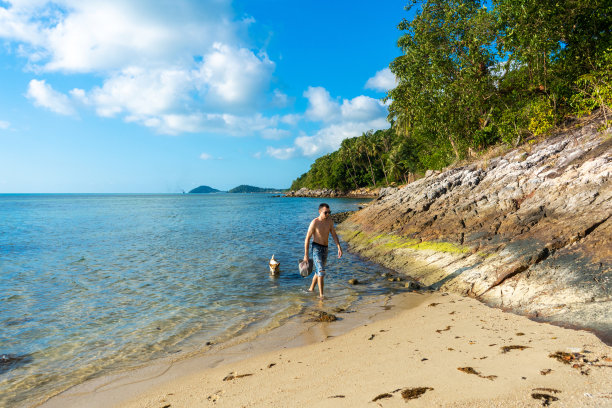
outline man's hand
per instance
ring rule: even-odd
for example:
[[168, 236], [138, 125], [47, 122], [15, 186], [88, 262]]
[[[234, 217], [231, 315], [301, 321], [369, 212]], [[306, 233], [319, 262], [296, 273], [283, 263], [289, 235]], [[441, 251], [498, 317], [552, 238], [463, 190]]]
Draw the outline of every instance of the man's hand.
[[341, 257], [343, 253], [342, 250], [340, 246], [338, 246], [338, 258], [342, 258]]
[[307, 254], [306, 254], [303, 259], [304, 261], [309, 262], [309, 259]]

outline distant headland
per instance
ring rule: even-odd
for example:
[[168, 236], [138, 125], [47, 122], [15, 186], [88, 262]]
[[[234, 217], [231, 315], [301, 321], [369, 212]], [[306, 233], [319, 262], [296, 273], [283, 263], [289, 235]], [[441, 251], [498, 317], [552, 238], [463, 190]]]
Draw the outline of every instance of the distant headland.
[[212, 193], [216, 193], [221, 192], [221, 191], [208, 186], [203, 185], [193, 189], [188, 192], [190, 194], [195, 194]]
[[[286, 189], [270, 188], [265, 188], [247, 185], [240, 185], [231, 189], [226, 193], [281, 193], [286, 191]], [[188, 192], [190, 194], [220, 193], [225, 191], [218, 190], [209, 186], [203, 185], [193, 189]]]
[[281, 192], [285, 191], [284, 189], [270, 188], [264, 188], [247, 185], [241, 185], [236, 187], [229, 190], [228, 192], [231, 193], [264, 193]]

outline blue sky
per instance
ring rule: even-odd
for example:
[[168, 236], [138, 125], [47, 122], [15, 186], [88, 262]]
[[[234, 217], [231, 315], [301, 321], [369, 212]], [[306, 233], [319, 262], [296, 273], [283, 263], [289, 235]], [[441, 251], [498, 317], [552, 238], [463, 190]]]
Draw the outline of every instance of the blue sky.
[[158, 192], [163, 193], [181, 192], [203, 184], [224, 190], [242, 184], [270, 187], [287, 187], [318, 157], [336, 149], [344, 138], [356, 136], [369, 129], [387, 128], [386, 107], [380, 100], [395, 83], [387, 67], [399, 53], [395, 43], [401, 33], [395, 28], [401, 19], [408, 16], [402, 0], [354, 1], [220, 0], [195, 1], [95, 0], [23, 0], [0, 3], [0, 193]]

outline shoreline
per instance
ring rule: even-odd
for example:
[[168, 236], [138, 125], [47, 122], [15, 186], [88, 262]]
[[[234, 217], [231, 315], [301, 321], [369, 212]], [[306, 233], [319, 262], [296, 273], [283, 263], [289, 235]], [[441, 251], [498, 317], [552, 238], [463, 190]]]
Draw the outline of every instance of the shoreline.
[[[393, 307], [387, 307], [343, 334], [333, 335], [337, 322], [311, 325], [307, 337], [296, 337], [266, 350], [251, 342], [220, 355], [189, 359], [167, 367], [149, 368], [147, 380], [126, 376], [109, 381], [99, 381], [50, 401], [43, 406], [72, 407], [87, 400], [87, 407], [115, 406], [125, 408], [139, 407], [244, 406], [364, 406], [375, 400], [378, 407], [405, 406], [406, 401], [415, 407], [443, 406], [448, 407], [536, 407], [547, 401], [557, 407], [612, 407], [612, 348], [604, 344], [591, 333], [535, 322], [524, 317], [486, 306], [474, 299], [440, 292], [424, 295], [410, 293], [394, 295], [391, 299]], [[401, 393], [411, 389], [419, 396], [405, 401]], [[276, 334], [272, 331], [258, 342], [266, 344]]]
[[[207, 349], [203, 348], [175, 356], [170, 356], [145, 363], [140, 367], [105, 374], [73, 386], [33, 405], [37, 407], [51, 408], [78, 407], [104, 407], [125, 402], [130, 396], [183, 376], [195, 373], [202, 369], [212, 369], [218, 366], [238, 362], [277, 350], [299, 348], [345, 334], [363, 325], [393, 316], [400, 310], [425, 301], [432, 294], [426, 293], [411, 293], [402, 292], [383, 295], [372, 295], [352, 302], [349, 310], [334, 312], [339, 320], [329, 323], [311, 322], [315, 310], [328, 310], [321, 301], [318, 308], [308, 308], [280, 323], [280, 325], [264, 331], [248, 331], [222, 343], [214, 343]], [[405, 299], [404, 295], [413, 295]]]
[[441, 292], [428, 293], [402, 293], [378, 297], [361, 305], [360, 310], [337, 315], [343, 319], [332, 323], [310, 323], [297, 318], [250, 341], [175, 362], [157, 362], [137, 370], [99, 378], [72, 388], [48, 400], [42, 407], [118, 407], [263, 406], [363, 406], [378, 397], [377, 406], [406, 406], [400, 392], [412, 388], [425, 387], [424, 393], [410, 402], [411, 406], [486, 407], [536, 407], [549, 400], [559, 407], [612, 407], [612, 348], [600, 341], [593, 333], [536, 322], [525, 317], [488, 306], [472, 298]]

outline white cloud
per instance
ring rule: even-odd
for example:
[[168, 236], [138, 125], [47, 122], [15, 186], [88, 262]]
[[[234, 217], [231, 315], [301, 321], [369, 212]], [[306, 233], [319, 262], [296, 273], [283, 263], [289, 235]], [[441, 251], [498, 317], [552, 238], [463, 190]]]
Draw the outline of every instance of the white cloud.
[[16, 43], [20, 55], [27, 59], [29, 68], [42, 75], [48, 72], [95, 74], [101, 83], [88, 89], [75, 88], [65, 95], [57, 92], [44, 80], [31, 83], [28, 95], [36, 104], [62, 114], [75, 114], [74, 106], [89, 107], [102, 117], [117, 117], [149, 127], [160, 133], [205, 132], [212, 130], [234, 135], [256, 133], [275, 124], [279, 118], [264, 118], [255, 112], [267, 102], [272, 104], [287, 103], [287, 96], [278, 90], [272, 92], [269, 88], [275, 65], [264, 52], [246, 48], [242, 39], [255, 19], [248, 17], [233, 19], [230, 0], [151, 2], [144, 0], [90, 0], [86, 2], [74, 0], [32, 0], [10, 2], [8, 7], [0, 7], [0, 37]]
[[300, 153], [305, 156], [316, 156], [336, 150], [344, 139], [361, 135], [364, 131], [388, 128], [389, 124], [387, 120], [387, 108], [385, 104], [376, 99], [361, 95], [351, 99], [344, 99], [341, 103], [331, 97], [328, 91], [320, 87], [309, 87], [304, 95], [309, 101], [309, 106], [306, 112], [306, 117], [314, 121], [324, 121], [326, 125], [311, 135], [301, 135], [294, 140], [294, 146], [277, 148], [269, 147], [266, 154], [279, 159], [288, 159]]
[[43, 80], [32, 79], [29, 84], [26, 96], [33, 101], [33, 103], [37, 106], [43, 107], [59, 114], [66, 115], [72, 115], [76, 113], [69, 99], [66, 95], [56, 91], [48, 84]]
[[272, 101], [272, 105], [276, 107], [281, 107], [279, 108], [286, 107], [289, 103], [289, 97], [284, 93], [278, 89], [275, 89], [273, 92]]
[[257, 96], [261, 94], [268, 86], [275, 64], [269, 60], [265, 52], [258, 56], [248, 49], [233, 47], [216, 42], [213, 46], [213, 51], [206, 55], [195, 78], [199, 81], [199, 87], [212, 97], [217, 104], [222, 103], [234, 106], [248, 106], [257, 100]]
[[285, 114], [287, 115], [283, 115], [280, 119], [281, 122], [290, 125], [294, 125], [298, 123], [301, 118], [302, 120], [302, 115], [296, 114]]
[[152, 2], [144, 0], [125, 1], [121, 0], [55, 0], [9, 1], [10, 7], [0, 7], [0, 36], [19, 43], [22, 55], [26, 56], [35, 68], [44, 71], [83, 72], [96, 72], [123, 68], [129, 65], [152, 65], [187, 59], [207, 49], [215, 41], [234, 42], [241, 27], [250, 24], [248, 20], [232, 21], [230, 0], [203, 0], [195, 4], [182, 0], [170, 2]]
[[289, 136], [292, 133], [289, 131], [284, 129], [272, 128], [263, 129], [260, 133], [263, 138], [267, 139], [278, 140]]
[[86, 94], [85, 100], [94, 106], [99, 116], [111, 117], [121, 113], [126, 113], [131, 116], [139, 117], [157, 115], [162, 114], [180, 109], [181, 103], [188, 101], [191, 79], [189, 74], [186, 70], [169, 68], [149, 70], [139, 67], [129, 67], [114, 75], [105, 81], [102, 87], [95, 87]]
[[363, 133], [372, 129], [376, 130], [381, 129], [388, 128], [389, 124], [386, 119], [386, 116], [363, 122], [342, 122], [325, 127], [321, 129], [311, 136], [301, 136], [295, 139], [295, 146], [299, 148], [304, 156], [309, 156], [321, 155], [338, 149], [343, 139], [359, 136]]
[[372, 89], [385, 92], [396, 87], [397, 83], [395, 76], [390, 70], [389, 68], [384, 68], [376, 73], [374, 76], [368, 79], [365, 85], [365, 88]]
[[294, 157], [296, 153], [296, 147], [281, 148], [267, 147], [266, 153], [270, 156], [271, 156], [278, 159], [285, 160]]
[[345, 99], [342, 104], [341, 111], [343, 120], [354, 122], [367, 122], [387, 115], [387, 110], [383, 103], [376, 99], [361, 95], [349, 100]]
[[308, 99], [309, 104], [305, 114], [308, 119], [315, 121], [331, 122], [335, 120], [341, 113], [340, 107], [337, 101], [332, 99], [328, 91], [322, 87], [309, 87], [302, 95]]
[[10, 122], [2, 120], [0, 120], [0, 129], [5, 130], [10, 128]]
[[209, 154], [204, 152], [200, 154], [199, 158], [203, 160], [209, 160], [213, 158], [214, 157]]

